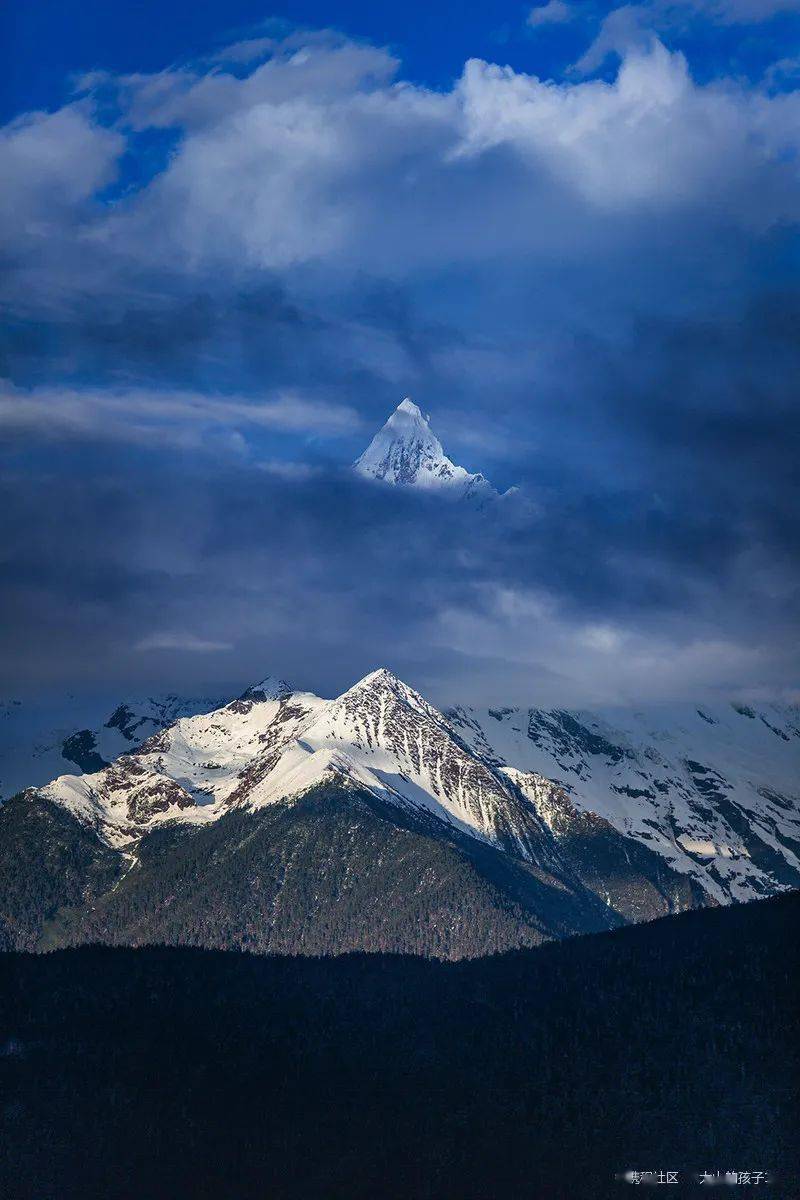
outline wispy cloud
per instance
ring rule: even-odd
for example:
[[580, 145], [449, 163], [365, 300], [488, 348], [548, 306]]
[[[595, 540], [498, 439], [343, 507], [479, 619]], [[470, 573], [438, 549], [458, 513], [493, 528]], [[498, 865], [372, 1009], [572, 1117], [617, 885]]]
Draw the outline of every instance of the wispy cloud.
[[202, 654], [229, 651], [233, 649], [233, 643], [207, 639], [184, 632], [161, 632], [147, 635], [138, 641], [135, 647], [136, 651], [174, 651], [184, 653], [198, 653]]
[[294, 433], [319, 438], [348, 435], [362, 427], [362, 420], [351, 406], [316, 400], [291, 393], [260, 401], [231, 396], [171, 391], [70, 389], [54, 387], [29, 390], [10, 388], [0, 391], [0, 427], [8, 433], [33, 433], [44, 439], [77, 438], [149, 444], [167, 442], [185, 446], [200, 445], [205, 432], [244, 429]]
[[274, 459], [258, 463], [258, 467], [270, 475], [290, 482], [303, 483], [321, 474], [321, 468], [305, 462], [289, 461]]
[[543, 4], [535, 6], [530, 10], [527, 19], [527, 25], [532, 28], [538, 28], [548, 25], [562, 24], [573, 20], [576, 14], [573, 6], [565, 0], [548, 0]]
[[732, 27], [762, 25], [781, 15], [800, 12], [800, 0], [641, 0], [641, 2], [615, 4], [610, 10], [599, 10], [595, 4], [585, 10], [594, 21], [596, 32], [591, 43], [573, 67], [574, 72], [590, 74], [599, 69], [611, 55], [624, 56], [632, 50], [646, 48], [654, 35], [669, 35], [712, 25]]

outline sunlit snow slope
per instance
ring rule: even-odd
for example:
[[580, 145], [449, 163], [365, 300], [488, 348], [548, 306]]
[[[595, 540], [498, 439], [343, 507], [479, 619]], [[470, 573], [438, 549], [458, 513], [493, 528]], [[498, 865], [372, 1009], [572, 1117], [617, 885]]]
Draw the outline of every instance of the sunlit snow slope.
[[793, 705], [728, 703], [711, 706], [664, 706], [647, 710], [613, 710], [601, 713], [509, 708], [484, 710], [455, 708], [447, 716], [474, 751], [497, 766], [540, 773], [561, 786], [576, 810], [598, 814], [625, 836], [659, 853], [674, 869], [694, 879], [716, 900], [746, 899], [772, 892], [778, 886], [800, 886], [800, 710]]

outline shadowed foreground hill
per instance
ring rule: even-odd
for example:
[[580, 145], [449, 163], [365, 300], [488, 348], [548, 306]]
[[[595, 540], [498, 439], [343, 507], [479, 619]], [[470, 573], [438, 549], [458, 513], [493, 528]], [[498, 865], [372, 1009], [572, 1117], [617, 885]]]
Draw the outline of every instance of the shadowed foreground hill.
[[[780, 1180], [762, 1193], [783, 1200], [800, 1195], [796, 1189], [798, 1048], [796, 1001], [800, 892], [753, 904], [702, 911], [495, 958], [450, 964], [405, 957], [355, 955], [334, 959], [268, 958], [185, 948], [83, 948], [44, 955], [0, 955], [1, 1139], [0, 1196], [43, 1200], [90, 1199], [345, 1198], [595, 1200], [630, 1193], [630, 1185], [613, 1180], [620, 1170], [769, 1170]], [[702, 1194], [709, 1189], [681, 1185], [668, 1194]]]
[[0, 950], [53, 950], [82, 944], [198, 946], [215, 950], [244, 950], [259, 954], [329, 955], [352, 952], [421, 954], [445, 958], [476, 957], [581, 932], [598, 932], [624, 921], [565, 867], [545, 870], [420, 813], [407, 813], [368, 794], [328, 783], [289, 803], [273, 804], [257, 812], [234, 811], [203, 827], [172, 825], [152, 831], [129, 855], [104, 845], [92, 830], [46, 799], [21, 795], [0, 807]]

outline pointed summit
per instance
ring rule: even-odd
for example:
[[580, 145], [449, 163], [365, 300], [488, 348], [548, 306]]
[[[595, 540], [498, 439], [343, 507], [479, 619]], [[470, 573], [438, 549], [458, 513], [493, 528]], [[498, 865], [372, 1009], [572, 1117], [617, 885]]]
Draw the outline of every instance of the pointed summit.
[[354, 464], [354, 469], [363, 476], [389, 484], [408, 486], [437, 491], [444, 495], [460, 499], [470, 497], [485, 501], [497, 495], [482, 474], [472, 474], [450, 460], [430, 426], [429, 419], [410, 398], [405, 397]]
[[411, 703], [418, 708], [426, 708], [430, 707], [424, 699], [418, 692], [387, 668], [383, 667], [372, 671], [352, 685], [342, 696], [349, 698], [364, 694], [375, 694], [391, 692], [398, 700]]
[[384, 667], [380, 667], [373, 670], [356, 682], [352, 687], [358, 687], [365, 685], [387, 684], [391, 685], [400, 683], [401, 682], [395, 674], [388, 668]]
[[390, 420], [398, 413], [404, 413], [416, 418], [428, 425], [430, 417], [423, 414], [418, 405], [411, 400], [410, 397], [406, 397], [400, 402]]

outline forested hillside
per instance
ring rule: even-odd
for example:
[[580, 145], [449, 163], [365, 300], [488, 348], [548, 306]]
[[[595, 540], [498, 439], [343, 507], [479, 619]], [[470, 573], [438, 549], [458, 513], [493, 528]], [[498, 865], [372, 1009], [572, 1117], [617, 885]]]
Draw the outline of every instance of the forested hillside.
[[584, 931], [596, 931], [622, 923], [622, 919], [575, 878], [555, 876], [419, 813], [405, 813], [369, 794], [332, 783], [317, 788], [290, 804], [274, 804], [257, 812], [233, 811], [208, 826], [169, 825], [152, 831], [132, 855], [111, 849], [44, 797], [19, 796], [0, 808], [0, 949], [50, 949], [89, 942], [123, 945], [162, 943], [269, 953], [334, 954], [357, 950], [431, 955], [444, 958], [474, 957]]
[[[15, 1200], [218, 1200], [263, 1197], [272, 1200], [392, 1200], [597, 1200], [630, 1193], [614, 1174], [628, 1169], [697, 1171], [767, 1170], [779, 1177], [764, 1194], [788, 1200], [798, 1195], [798, 928], [800, 893], [761, 902], [683, 914], [645, 925], [470, 962], [446, 963], [407, 957], [354, 955], [331, 959], [265, 958], [195, 949], [87, 947], [44, 955], [6, 954], [0, 958], [0, 1024], [2, 1112], [0, 1194]], [[679, 1184], [669, 1195], [704, 1193]]]

